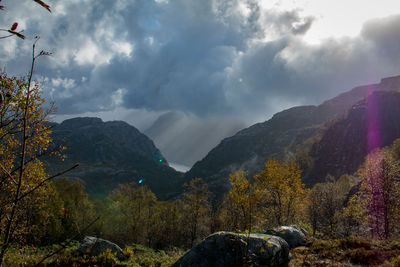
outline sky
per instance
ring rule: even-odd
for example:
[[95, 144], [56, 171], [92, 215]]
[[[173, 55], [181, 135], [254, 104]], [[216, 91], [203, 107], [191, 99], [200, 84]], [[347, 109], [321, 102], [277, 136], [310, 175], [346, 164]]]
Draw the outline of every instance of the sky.
[[[189, 166], [202, 157], [223, 138], [251, 124], [269, 119], [274, 113], [296, 105], [317, 104], [359, 85], [378, 82], [381, 78], [400, 74], [400, 1], [394, 0], [158, 0], [46, 0], [52, 10], [51, 14], [30, 0], [2, 0], [5, 10], [0, 12], [0, 27], [7, 30], [15, 20], [26, 36], [26, 41], [15, 38], [1, 39], [0, 67], [15, 75], [25, 75], [29, 71], [31, 48], [35, 35], [41, 36], [37, 49], [52, 52], [53, 56], [39, 59], [35, 78], [42, 83], [43, 95], [56, 102], [57, 110], [56, 120], [78, 116], [96, 116], [108, 120], [124, 120], [145, 132], [159, 116], [172, 112], [178, 113], [176, 124], [180, 135], [191, 134], [193, 138], [186, 141], [174, 137], [175, 131], [161, 129], [156, 145], [164, 146], [163, 154], [172, 154], [180, 148], [185, 152], [169, 161]], [[194, 153], [190, 151], [195, 143], [208, 143]]]

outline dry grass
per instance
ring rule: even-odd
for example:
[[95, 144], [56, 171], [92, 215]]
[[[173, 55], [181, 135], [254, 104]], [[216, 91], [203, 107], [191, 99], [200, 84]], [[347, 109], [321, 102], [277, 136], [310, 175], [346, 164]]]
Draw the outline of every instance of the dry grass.
[[346, 238], [348, 239], [332, 240], [317, 240], [311, 241], [304, 247], [295, 248], [291, 252], [291, 260], [289, 266], [400, 266], [400, 240], [383, 241], [371, 240], [360, 238]]

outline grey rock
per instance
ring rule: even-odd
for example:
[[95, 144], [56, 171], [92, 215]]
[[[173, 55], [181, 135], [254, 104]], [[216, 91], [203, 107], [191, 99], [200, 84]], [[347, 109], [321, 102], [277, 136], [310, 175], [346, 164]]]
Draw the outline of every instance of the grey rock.
[[198, 266], [203, 267], [216, 266], [214, 267], [223, 266], [287, 266], [289, 261], [289, 245], [280, 237], [262, 234], [252, 234], [248, 235], [229, 232], [218, 232], [209, 236], [204, 240], [185, 254], [173, 265], [174, 267], [187, 266]]
[[117, 258], [123, 258], [123, 252], [121, 248], [117, 245], [107, 240], [106, 240], [99, 238], [88, 236], [86, 236], [80, 245], [76, 252], [93, 256], [96, 256], [100, 254], [104, 253], [108, 250], [111, 250], [111, 252], [116, 253]]
[[290, 247], [291, 248], [293, 248], [305, 245], [307, 240], [306, 236], [308, 235], [307, 231], [295, 225], [290, 225], [292, 226], [282, 226], [275, 228], [271, 230], [267, 230], [265, 234], [273, 235], [276, 236], [280, 237], [286, 241]]

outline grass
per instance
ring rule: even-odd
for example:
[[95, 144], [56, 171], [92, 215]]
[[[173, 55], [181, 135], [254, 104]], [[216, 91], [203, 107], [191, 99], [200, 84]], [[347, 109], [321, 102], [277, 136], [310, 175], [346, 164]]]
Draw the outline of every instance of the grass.
[[156, 251], [147, 247], [140, 245], [135, 245], [127, 247], [130, 249], [133, 251], [133, 256], [132, 258], [137, 265], [138, 266], [154, 267], [159, 266], [170, 266], [178, 260], [184, 253], [184, 251], [180, 249], [174, 248], [167, 251], [162, 250]]
[[[291, 260], [289, 264], [290, 267], [299, 266], [377, 266], [400, 267], [400, 240], [387, 240], [383, 241], [360, 238], [345, 238], [347, 239], [325, 240], [316, 239], [308, 242], [305, 246], [296, 248], [291, 250]], [[140, 245], [133, 245], [127, 246], [124, 250], [125, 259], [119, 260], [110, 252], [94, 257], [76, 255], [73, 252], [77, 247], [79, 243], [75, 242], [65, 250], [49, 259], [41, 266], [123, 266], [136, 267], [140, 266], [153, 267], [159, 267], [170, 266], [182, 256], [185, 251], [175, 248], [167, 250], [156, 250]], [[10, 249], [5, 260], [5, 266], [33, 266], [49, 253], [57, 248], [57, 245], [47, 247], [37, 248], [27, 246], [18, 248], [14, 247]]]
[[[55, 266], [59, 267], [80, 266], [119, 266], [136, 267], [140, 266], [157, 267], [170, 266], [184, 254], [184, 251], [179, 249], [171, 249], [166, 251], [162, 250], [154, 250], [141, 245], [135, 245], [127, 246], [124, 250], [125, 259], [121, 260], [117, 259], [111, 252], [104, 253], [96, 257], [92, 256], [80, 256], [75, 254], [74, 251], [78, 246], [77, 241], [60, 253], [46, 260], [42, 266]], [[34, 266], [44, 257], [59, 247], [56, 245], [51, 246], [36, 248], [28, 246], [16, 248], [17, 247], [10, 248], [5, 259], [4, 266]]]
[[[52, 252], [59, 248], [59, 245], [53, 245], [51, 246], [42, 247], [38, 248], [33, 246], [28, 246], [16, 247], [14, 246], [9, 248], [4, 260], [4, 266], [33, 266], [37, 263], [43, 258], [50, 254]], [[49, 260], [53, 260], [60, 255], [69, 254], [79, 246], [78, 242], [72, 242], [68, 248], [67, 248], [58, 255], [50, 258]]]

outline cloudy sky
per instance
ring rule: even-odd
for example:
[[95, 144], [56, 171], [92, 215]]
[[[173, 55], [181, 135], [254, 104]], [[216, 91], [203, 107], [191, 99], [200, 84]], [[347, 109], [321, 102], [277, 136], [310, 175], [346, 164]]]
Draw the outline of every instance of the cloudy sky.
[[[106, 120], [115, 119], [125, 120], [145, 131], [160, 115], [170, 111], [185, 115], [186, 128], [201, 124], [209, 134], [216, 122], [227, 123], [225, 130], [219, 131], [203, 153], [226, 136], [247, 125], [270, 118], [273, 113], [295, 105], [316, 104], [358, 85], [379, 82], [380, 78], [400, 74], [400, 1], [394, 0], [159, 0], [46, 0], [52, 10], [51, 14], [30, 0], [2, 0], [5, 10], [0, 12], [0, 27], [7, 30], [14, 21], [19, 21], [19, 27], [27, 37], [25, 41], [15, 38], [1, 39], [0, 66], [10, 73], [20, 75], [28, 73], [32, 43], [36, 34], [40, 36], [39, 48], [52, 52], [54, 56], [40, 59], [37, 66], [36, 79], [42, 81], [44, 94], [55, 101], [58, 108], [58, 119], [81, 115], [99, 116]], [[195, 159], [185, 162], [174, 160], [190, 166]]]

